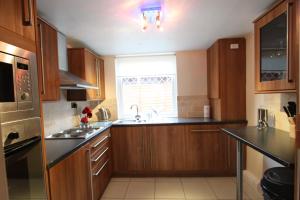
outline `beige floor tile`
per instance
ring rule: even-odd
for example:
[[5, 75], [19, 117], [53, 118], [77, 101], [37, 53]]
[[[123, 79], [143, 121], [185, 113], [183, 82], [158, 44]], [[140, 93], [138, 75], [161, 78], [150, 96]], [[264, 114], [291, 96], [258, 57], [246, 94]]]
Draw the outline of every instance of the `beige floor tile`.
[[204, 178], [198, 178], [190, 179], [191, 178], [183, 180], [182, 179], [184, 191], [186, 199], [193, 200], [215, 200], [217, 199], [213, 191], [210, 187], [207, 182]]
[[154, 181], [152, 182], [135, 182], [131, 181], [129, 185], [126, 196], [126, 199], [144, 199], [142, 198], [149, 199], [153, 199], [154, 197], [155, 185]]
[[[236, 197], [236, 186], [235, 181], [231, 178], [207, 178], [207, 180], [210, 186], [217, 197], [219, 199], [235, 199]], [[244, 195], [245, 199], [249, 199], [246, 193], [244, 191]]]
[[121, 177], [119, 178], [113, 178], [112, 177], [111, 182], [130, 182], [131, 180], [131, 178], [129, 178], [123, 177], [125, 178]]
[[160, 177], [156, 178], [156, 183], [181, 183], [180, 178], [172, 177]]
[[121, 199], [125, 197], [127, 191], [128, 185], [129, 187], [129, 182], [110, 182], [105, 191], [103, 195], [103, 198], [117, 198], [115, 199], [121, 198]]
[[185, 198], [183, 188], [181, 183], [179, 182], [157, 182], [155, 186], [155, 196], [156, 200], [158, 198], [164, 199], [165, 198], [179, 199], [183, 199]]
[[101, 198], [101, 200], [123, 200], [123, 198], [116, 198], [118, 199], [114, 198]]
[[200, 182], [201, 183], [206, 182], [206, 179], [202, 177], [188, 177], [184, 178], [181, 178], [181, 182], [184, 183], [196, 183]]
[[145, 178], [131, 178], [131, 181], [134, 182], [153, 182], [154, 183], [155, 182], [155, 178], [149, 177], [150, 178], [147, 177]]

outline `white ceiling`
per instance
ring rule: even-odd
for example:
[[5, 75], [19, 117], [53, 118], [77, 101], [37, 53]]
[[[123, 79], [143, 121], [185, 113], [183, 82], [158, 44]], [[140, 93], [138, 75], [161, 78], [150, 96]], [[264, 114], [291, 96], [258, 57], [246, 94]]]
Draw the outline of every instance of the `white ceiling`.
[[271, 5], [276, 0], [167, 0], [161, 1], [164, 15], [162, 25], [164, 28], [164, 32], [159, 32], [155, 28], [151, 28], [145, 32], [141, 32], [140, 19], [140, 9], [141, 5], [154, 2], [159, 0], [37, 0], [39, 13], [44, 18], [50, 22], [71, 39], [74, 45], [85, 45], [101, 55], [116, 55], [127, 54], [150, 53], [173, 52], [183, 50], [206, 49], [218, 38], [241, 36], [253, 30], [253, 26], [252, 21]]

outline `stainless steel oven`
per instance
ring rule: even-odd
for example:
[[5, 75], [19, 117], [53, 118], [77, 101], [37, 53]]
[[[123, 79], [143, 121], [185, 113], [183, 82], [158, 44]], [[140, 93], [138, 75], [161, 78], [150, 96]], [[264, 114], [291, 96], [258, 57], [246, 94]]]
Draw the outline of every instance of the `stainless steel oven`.
[[46, 199], [46, 194], [44, 186], [44, 179], [42, 153], [41, 140], [40, 113], [40, 107], [38, 91], [37, 71], [36, 58], [35, 53], [1, 42], [0, 43], [0, 130], [2, 142], [4, 149], [9, 199]]

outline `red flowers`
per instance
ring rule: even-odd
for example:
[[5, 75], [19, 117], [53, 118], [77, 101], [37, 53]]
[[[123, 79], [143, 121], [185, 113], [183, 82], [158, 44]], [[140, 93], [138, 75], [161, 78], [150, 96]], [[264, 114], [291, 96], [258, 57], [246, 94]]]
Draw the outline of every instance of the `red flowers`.
[[86, 123], [84, 124], [88, 123], [88, 118], [86, 116], [81, 118], [81, 123]]
[[92, 111], [89, 107], [85, 107], [82, 112], [82, 114], [87, 114], [92, 113]]
[[89, 107], [85, 107], [82, 112], [82, 114], [86, 115], [81, 118], [81, 123], [87, 124], [88, 122], [88, 118], [92, 118], [92, 111]]

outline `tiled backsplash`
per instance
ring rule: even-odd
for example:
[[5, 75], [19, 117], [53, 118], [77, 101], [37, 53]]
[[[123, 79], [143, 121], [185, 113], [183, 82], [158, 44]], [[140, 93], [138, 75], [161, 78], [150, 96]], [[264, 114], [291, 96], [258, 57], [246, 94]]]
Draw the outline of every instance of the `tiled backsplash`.
[[203, 95], [199, 96], [179, 96], [177, 97], [178, 105], [178, 117], [186, 118], [193, 117], [203, 117], [204, 115], [204, 108], [203, 110], [204, 105], [208, 105], [209, 103], [209, 101], [206, 95]]

